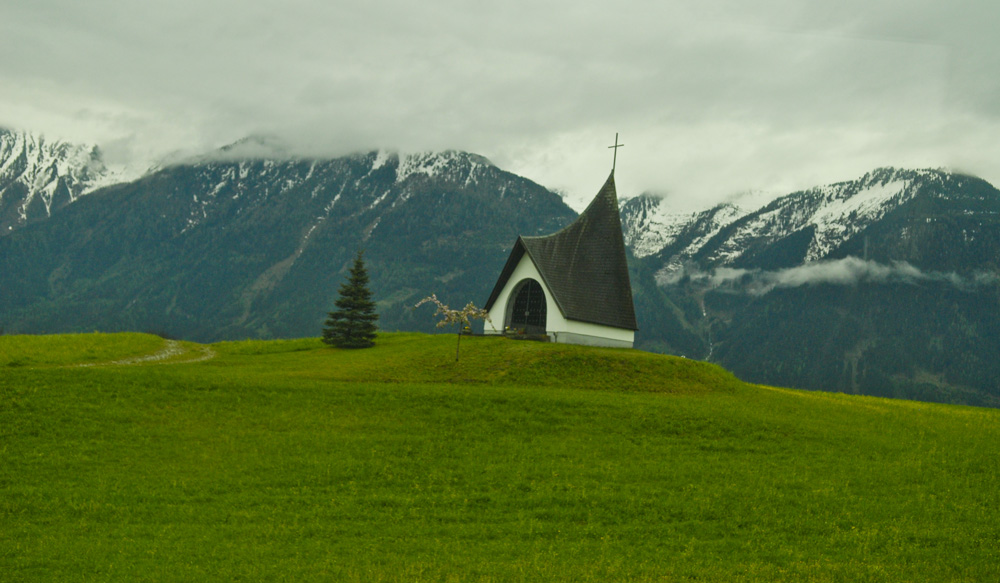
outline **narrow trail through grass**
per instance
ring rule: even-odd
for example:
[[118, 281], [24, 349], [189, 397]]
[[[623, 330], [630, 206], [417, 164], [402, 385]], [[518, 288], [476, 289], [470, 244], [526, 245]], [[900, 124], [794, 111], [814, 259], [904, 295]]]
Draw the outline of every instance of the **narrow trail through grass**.
[[202, 362], [215, 358], [218, 354], [209, 346], [199, 346], [182, 343], [175, 340], [166, 340], [163, 348], [150, 354], [100, 363], [81, 364], [76, 366], [124, 366], [150, 363], [175, 365]]
[[218, 356], [212, 346], [163, 338], [149, 334], [130, 333], [112, 334], [94, 333], [86, 334], [39, 336], [18, 335], [0, 336], [0, 369], [63, 367], [75, 368], [143, 365], [148, 364], [189, 364], [207, 361]]

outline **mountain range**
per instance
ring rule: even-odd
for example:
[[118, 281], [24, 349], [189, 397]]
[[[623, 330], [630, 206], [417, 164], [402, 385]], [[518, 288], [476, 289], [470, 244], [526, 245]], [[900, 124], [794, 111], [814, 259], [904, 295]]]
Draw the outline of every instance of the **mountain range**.
[[[413, 155], [379, 151], [331, 159], [261, 158], [246, 154], [246, 144], [153, 171], [134, 181], [107, 171], [98, 148], [47, 142], [25, 133], [0, 132], [0, 324], [7, 333], [138, 330], [201, 341], [242, 338], [316, 336], [357, 249], [364, 249], [383, 329], [433, 331], [432, 315], [412, 306], [431, 292], [448, 303], [484, 302], [516, 236], [553, 233], [577, 216], [558, 195], [475, 154], [454, 151]], [[787, 386], [995, 406], [1000, 405], [1000, 366], [993, 361], [1000, 348], [1000, 265], [1000, 192], [979, 178], [944, 171], [882, 168], [854, 180], [793, 193], [756, 205], [722, 204], [696, 213], [674, 213], [665, 200], [645, 194], [623, 200], [621, 211], [639, 327], [636, 347], [718, 362], [747, 380]]]
[[654, 271], [659, 287], [677, 308], [677, 316], [702, 344], [685, 348], [694, 356], [718, 362], [747, 380], [796, 387], [997, 406], [1000, 371], [995, 356], [1000, 350], [1000, 192], [982, 179], [940, 170], [909, 170], [882, 168], [857, 179], [789, 194], [751, 211], [726, 204], [684, 217], [669, 214], [659, 201], [640, 196], [623, 204], [623, 222], [627, 237], [646, 269]]
[[358, 250], [363, 248], [385, 329], [434, 330], [429, 314], [415, 315], [411, 306], [431, 292], [458, 304], [485, 296], [518, 233], [541, 234], [560, 228], [576, 215], [555, 194], [523, 178], [504, 172], [480, 156], [457, 152], [404, 156], [383, 151], [329, 160], [254, 160], [206, 159], [166, 167], [135, 181], [106, 187], [80, 197], [42, 223], [24, 224], [0, 239], [0, 309], [8, 332], [41, 332], [103, 330], [144, 330], [202, 341], [251, 337], [314, 336], [335, 299], [345, 268]]

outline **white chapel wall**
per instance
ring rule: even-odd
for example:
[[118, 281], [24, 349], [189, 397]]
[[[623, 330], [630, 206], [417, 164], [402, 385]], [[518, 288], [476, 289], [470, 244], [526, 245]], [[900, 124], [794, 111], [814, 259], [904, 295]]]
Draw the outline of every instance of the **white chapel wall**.
[[[486, 334], [498, 334], [503, 333], [505, 320], [507, 303], [513, 290], [520, 281], [530, 278], [539, 282], [545, 294], [547, 314], [558, 310], [546, 285], [530, 257], [525, 253], [511, 274], [502, 290], [495, 301], [489, 313], [492, 324], [496, 329], [491, 328], [490, 323], [486, 323], [484, 329]], [[548, 321], [546, 327], [548, 331]]]
[[507, 305], [511, 294], [518, 283], [529, 278], [538, 281], [544, 292], [546, 300], [546, 332], [554, 342], [600, 346], [624, 347], [632, 348], [634, 340], [634, 331], [596, 324], [566, 319], [559, 309], [537, 268], [526, 252], [511, 274], [489, 312], [493, 327], [486, 323], [484, 329], [486, 334], [498, 334], [503, 332]]
[[562, 321], [552, 325], [552, 318], [548, 318], [547, 332], [555, 342], [586, 345], [631, 348], [634, 342], [634, 331], [596, 324], [564, 319], [556, 308], [557, 319]]

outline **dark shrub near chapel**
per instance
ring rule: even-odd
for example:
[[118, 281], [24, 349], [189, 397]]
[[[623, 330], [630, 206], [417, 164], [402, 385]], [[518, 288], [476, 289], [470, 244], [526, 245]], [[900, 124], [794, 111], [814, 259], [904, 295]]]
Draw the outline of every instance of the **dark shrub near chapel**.
[[372, 294], [368, 287], [369, 278], [363, 260], [363, 252], [359, 251], [347, 281], [339, 289], [340, 297], [335, 301], [336, 310], [329, 313], [323, 331], [322, 342], [341, 348], [365, 348], [373, 346], [377, 328], [375, 323], [379, 316], [375, 311], [375, 303], [371, 300]]

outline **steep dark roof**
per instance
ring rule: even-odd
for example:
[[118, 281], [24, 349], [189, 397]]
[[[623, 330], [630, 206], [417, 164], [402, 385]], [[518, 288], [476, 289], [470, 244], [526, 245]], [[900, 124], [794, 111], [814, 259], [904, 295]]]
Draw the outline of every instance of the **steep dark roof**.
[[572, 224], [551, 235], [536, 237], [519, 237], [486, 305], [490, 310], [520, 259], [526, 252], [530, 256], [564, 316], [568, 319], [633, 330], [637, 329], [613, 172], [591, 203]]

